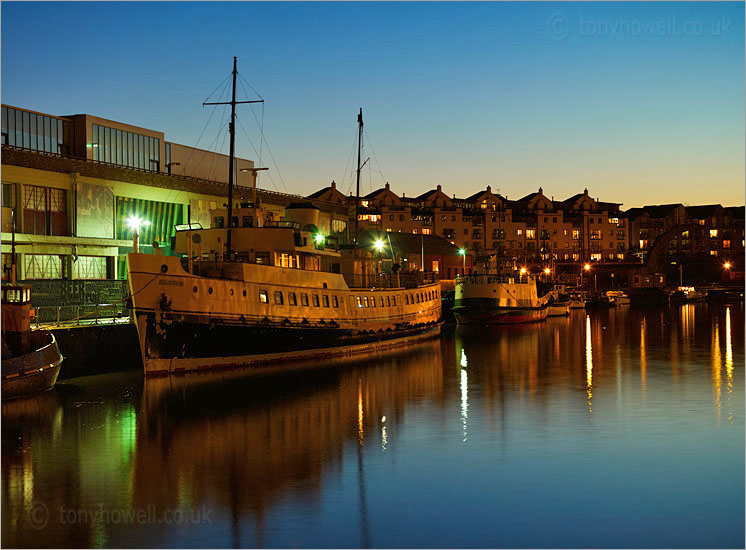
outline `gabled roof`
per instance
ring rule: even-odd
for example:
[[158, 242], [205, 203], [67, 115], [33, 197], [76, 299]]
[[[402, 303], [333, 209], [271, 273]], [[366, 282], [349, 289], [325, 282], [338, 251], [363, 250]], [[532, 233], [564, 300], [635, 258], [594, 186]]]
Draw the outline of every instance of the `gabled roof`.
[[718, 208], [723, 208], [718, 204], [713, 204], [709, 205], [692, 206], [686, 207], [686, 211], [687, 215], [693, 218], [698, 219], [704, 219], [710, 217], [715, 213]]
[[438, 193], [440, 191], [437, 189], [432, 189], [416, 197], [415, 200], [420, 201], [421, 201], [425, 200], [431, 196]]
[[561, 202], [564, 203], [570, 203], [570, 204], [574, 203], [585, 195], [585, 193], [578, 193], [574, 195], [563, 201]]
[[739, 219], [743, 220], [746, 209], [744, 206], [736, 206], [732, 207], [726, 207], [726, 209], [735, 219]]
[[534, 192], [514, 202], [529, 202], [539, 194], [538, 192]]
[[669, 215], [678, 208], [682, 206], [680, 203], [672, 203], [674, 204], [656, 205], [647, 205], [642, 208], [651, 218], [655, 219], [659, 219], [664, 218]]
[[307, 198], [318, 198], [320, 197], [332, 189], [332, 187], [331, 186], [327, 186], [307, 196]]
[[624, 213], [625, 217], [633, 221], [640, 217], [641, 215], [645, 214], [644, 208], [640, 207], [636, 207], [628, 209]]

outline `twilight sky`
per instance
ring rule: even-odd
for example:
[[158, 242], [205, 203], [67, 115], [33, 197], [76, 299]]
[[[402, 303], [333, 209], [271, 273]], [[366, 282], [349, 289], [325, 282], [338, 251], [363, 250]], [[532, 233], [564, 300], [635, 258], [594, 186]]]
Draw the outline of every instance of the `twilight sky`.
[[[743, 204], [745, 164], [744, 3], [306, 3], [198, 2], [66, 3], [2, 2], [2, 103], [58, 115], [86, 113], [165, 132], [166, 140], [228, 153], [228, 141], [219, 130], [229, 112], [200, 104], [230, 73], [233, 55], [239, 58], [238, 72], [265, 98], [264, 129], [276, 166], [263, 146], [261, 164], [272, 169], [259, 180], [260, 187], [307, 195], [335, 179], [343, 193], [355, 188], [349, 158], [356, 134], [356, 113], [363, 106], [370, 162], [364, 169], [363, 193], [389, 182], [395, 192], [412, 197], [440, 184], [448, 195], [467, 196], [489, 185], [514, 200], [542, 186], [546, 195], [561, 200], [588, 187], [592, 196], [623, 203], [623, 208], [666, 202]], [[239, 120], [259, 150], [259, 132], [249, 106], [238, 106]], [[258, 159], [239, 126], [237, 155]], [[221, 88], [210, 99], [220, 101]], [[239, 99], [247, 98], [239, 85]]]

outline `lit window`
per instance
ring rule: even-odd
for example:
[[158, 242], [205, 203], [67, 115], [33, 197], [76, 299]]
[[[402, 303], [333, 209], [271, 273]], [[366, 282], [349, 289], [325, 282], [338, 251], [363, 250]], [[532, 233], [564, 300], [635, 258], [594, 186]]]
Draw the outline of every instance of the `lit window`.
[[274, 301], [276, 305], [283, 305], [283, 295], [281, 291], [275, 291], [274, 296]]
[[710, 255], [713, 256], [717, 256], [717, 250], [710, 250]]
[[298, 305], [297, 304], [297, 298], [295, 293], [293, 292], [289, 292], [288, 295], [288, 301], [289, 305], [294, 306]]
[[319, 307], [319, 297], [317, 294], [313, 294], [312, 297], [312, 302], [314, 307]]
[[334, 308], [338, 308], [339, 306], [338, 299], [336, 295], [333, 295], [332, 298], [332, 304]]
[[307, 294], [303, 293], [302, 295], [301, 293], [301, 305], [307, 307], [309, 306], [309, 299]]
[[268, 292], [265, 290], [261, 290], [260, 289], [259, 294], [260, 303], [268, 303]]
[[602, 256], [601, 253], [594, 253], [592, 254], [591, 255], [591, 260], [594, 261], [600, 261]]
[[723, 240], [722, 245], [723, 248], [728, 249], [731, 247], [731, 241], [729, 240]]
[[716, 229], [711, 229], [709, 232], [710, 238], [716, 238], [718, 235], [718, 230]]
[[322, 301], [323, 307], [328, 308], [329, 306], [329, 299], [328, 295], [323, 295], [322, 297]]

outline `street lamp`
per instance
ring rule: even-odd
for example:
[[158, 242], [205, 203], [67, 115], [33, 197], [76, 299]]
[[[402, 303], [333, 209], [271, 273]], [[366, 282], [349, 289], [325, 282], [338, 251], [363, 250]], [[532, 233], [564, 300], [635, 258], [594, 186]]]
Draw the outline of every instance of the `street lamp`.
[[731, 267], [731, 263], [727, 261], [723, 264], [724, 269], [729, 270]]
[[462, 256], [463, 262], [463, 276], [465, 276], [465, 265], [466, 249], [462, 247], [463, 248], [459, 248], [458, 253]]
[[378, 253], [382, 253], [384, 246], [384, 241], [380, 239], [376, 239], [374, 243], [374, 246]]
[[320, 233], [316, 233], [313, 238], [314, 238], [314, 241], [317, 246], [322, 246], [324, 242], [325, 238], [325, 236], [324, 235]]
[[126, 219], [125, 222], [129, 228], [133, 231], [133, 252], [138, 254], [138, 244], [140, 228], [149, 226], [150, 224], [149, 220], [144, 220], [139, 217], [140, 216], [132, 215]]
[[522, 276], [526, 274], [527, 270], [526, 267], [521, 267], [520, 270], [520, 274], [519, 281], [522, 282]]

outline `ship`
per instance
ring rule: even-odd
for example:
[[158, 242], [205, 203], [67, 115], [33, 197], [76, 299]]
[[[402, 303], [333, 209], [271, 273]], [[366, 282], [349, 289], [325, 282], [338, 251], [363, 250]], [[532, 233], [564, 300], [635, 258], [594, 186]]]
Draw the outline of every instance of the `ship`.
[[452, 309], [458, 324], [508, 324], [541, 322], [546, 319], [549, 309], [550, 294], [538, 297], [536, 278], [532, 275], [528, 274], [517, 277], [503, 274], [485, 274], [471, 274], [459, 277], [456, 282], [454, 305]]
[[[254, 188], [252, 203], [240, 203], [234, 211], [231, 172], [228, 185], [227, 226], [205, 229], [191, 222], [175, 230], [174, 251], [184, 257], [140, 253], [135, 232], [132, 253], [128, 254], [127, 263], [132, 317], [137, 329], [145, 375], [162, 375], [247, 366], [252, 367], [382, 351], [432, 338], [441, 333], [441, 285], [423, 273], [381, 272], [380, 252], [387, 246], [383, 239], [358, 243], [357, 222], [352, 247], [343, 248], [318, 230], [318, 210], [309, 203], [286, 208], [286, 219], [268, 222]], [[358, 148], [356, 221], [359, 207], [360, 159], [363, 131], [362, 108], [358, 116], [359, 139]], [[230, 165], [234, 164], [235, 86], [232, 100]], [[236, 58], [232, 74], [235, 81]], [[238, 228], [238, 219], [245, 220]]]
[[31, 330], [31, 319], [33, 312], [31, 305], [31, 286], [17, 284], [15, 277], [15, 250], [12, 254], [11, 276], [8, 284], [2, 284], [2, 362], [0, 366], [2, 395], [3, 400], [20, 397], [54, 388], [63, 360], [54, 335], [48, 330]]

